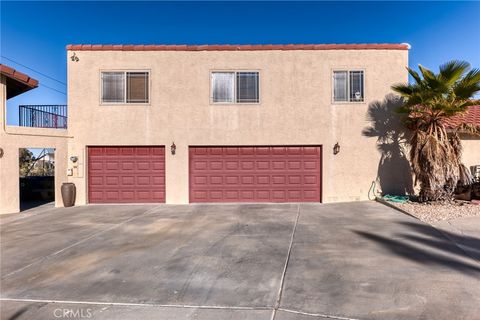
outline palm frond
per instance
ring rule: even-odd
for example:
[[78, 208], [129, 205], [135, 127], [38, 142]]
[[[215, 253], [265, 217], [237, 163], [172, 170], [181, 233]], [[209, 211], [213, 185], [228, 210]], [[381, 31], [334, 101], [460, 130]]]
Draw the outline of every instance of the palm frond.
[[422, 79], [418, 73], [414, 70], [408, 67], [407, 68], [407, 69], [410, 75], [413, 77], [417, 84], [421, 84], [422, 83]]
[[436, 78], [435, 74], [430, 70], [429, 69], [424, 67], [420, 64], [418, 66], [421, 73], [423, 77], [423, 81], [422, 82], [430, 80], [435, 80]]
[[392, 85], [392, 90], [396, 92], [402, 96], [408, 98], [413, 94], [415, 90], [414, 86], [409, 84], [404, 84], [400, 83], [398, 84]]
[[442, 80], [451, 85], [460, 79], [470, 68], [470, 64], [465, 61], [453, 60], [441, 65], [439, 69], [439, 75], [442, 79]]

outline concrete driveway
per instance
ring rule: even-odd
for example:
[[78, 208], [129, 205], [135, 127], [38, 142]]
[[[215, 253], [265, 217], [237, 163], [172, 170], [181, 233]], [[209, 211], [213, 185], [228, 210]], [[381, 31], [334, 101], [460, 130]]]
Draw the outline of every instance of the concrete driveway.
[[[446, 234], [374, 201], [338, 204], [273, 204], [157, 206], [133, 205], [104, 205], [44, 210], [34, 213], [1, 217], [1, 319], [201, 319], [310, 320], [326, 318], [347, 319], [480, 319], [480, 263], [472, 258]], [[466, 245], [480, 247], [480, 239], [470, 237]]]

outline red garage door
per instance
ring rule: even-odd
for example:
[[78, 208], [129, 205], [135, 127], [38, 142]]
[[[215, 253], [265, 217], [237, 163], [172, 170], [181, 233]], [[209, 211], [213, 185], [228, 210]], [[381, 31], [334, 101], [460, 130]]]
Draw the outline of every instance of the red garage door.
[[190, 163], [190, 202], [321, 202], [321, 147], [309, 146], [295, 146], [275, 147], [190, 147], [189, 151]]
[[88, 191], [90, 203], [132, 203], [165, 202], [165, 151], [164, 147], [88, 147]]

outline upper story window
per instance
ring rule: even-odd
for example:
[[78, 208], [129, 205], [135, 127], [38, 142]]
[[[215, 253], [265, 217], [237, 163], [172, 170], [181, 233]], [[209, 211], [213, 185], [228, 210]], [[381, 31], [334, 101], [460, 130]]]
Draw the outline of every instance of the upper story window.
[[259, 72], [250, 72], [242, 71], [236, 72], [231, 71], [227, 72], [212, 72], [211, 77], [211, 98], [213, 103], [259, 103]]
[[136, 72], [123, 71], [119, 72], [115, 71], [116, 72], [102, 72], [101, 77], [102, 103], [115, 103], [120, 104], [125, 103], [129, 104], [142, 103], [149, 103], [149, 72]]
[[360, 70], [338, 70], [333, 72], [333, 102], [364, 102], [364, 71]]

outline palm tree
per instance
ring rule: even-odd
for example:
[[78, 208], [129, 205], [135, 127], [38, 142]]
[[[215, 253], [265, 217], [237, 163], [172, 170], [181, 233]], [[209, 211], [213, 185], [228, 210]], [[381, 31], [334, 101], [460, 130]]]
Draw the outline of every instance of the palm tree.
[[399, 84], [392, 86], [392, 89], [403, 97], [405, 103], [397, 110], [404, 116], [404, 125], [413, 132], [410, 139], [410, 161], [416, 180], [420, 187], [419, 201], [432, 201], [450, 199], [458, 182], [462, 166], [460, 161], [461, 153], [461, 143], [458, 132], [465, 127], [454, 128], [452, 132], [448, 133], [445, 124], [445, 119], [466, 111], [468, 106], [477, 103], [471, 99], [480, 89], [480, 69], [471, 69], [470, 64], [464, 61], [450, 61], [440, 66], [439, 73], [435, 73], [419, 64], [420, 74], [407, 66], [407, 70], [415, 82], [408, 84]]

